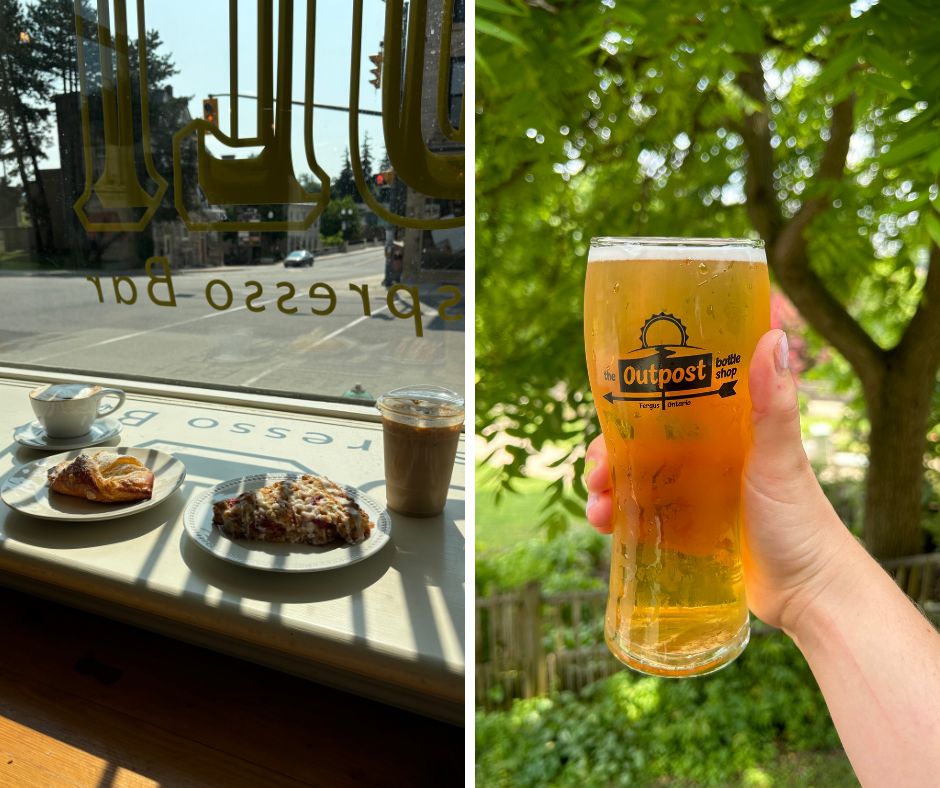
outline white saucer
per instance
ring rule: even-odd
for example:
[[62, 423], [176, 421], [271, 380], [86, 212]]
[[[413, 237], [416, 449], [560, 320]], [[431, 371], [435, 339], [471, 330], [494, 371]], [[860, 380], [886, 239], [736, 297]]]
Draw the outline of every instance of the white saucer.
[[87, 447], [101, 443], [121, 433], [122, 425], [116, 418], [105, 417], [95, 421], [87, 434], [69, 438], [53, 438], [48, 436], [37, 420], [14, 429], [14, 439], [20, 444], [33, 448], [54, 451], [62, 451]]

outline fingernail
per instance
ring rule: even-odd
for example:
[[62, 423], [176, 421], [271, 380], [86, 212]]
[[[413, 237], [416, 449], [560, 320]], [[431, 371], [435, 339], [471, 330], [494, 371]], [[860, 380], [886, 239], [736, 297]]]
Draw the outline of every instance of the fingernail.
[[587, 500], [586, 507], [586, 514], [589, 514], [590, 511], [596, 503], [598, 499], [598, 494], [594, 493], [590, 493]]
[[781, 373], [789, 369], [789, 352], [788, 339], [786, 334], [782, 332], [781, 336], [776, 345], [774, 353], [775, 366], [778, 373]]

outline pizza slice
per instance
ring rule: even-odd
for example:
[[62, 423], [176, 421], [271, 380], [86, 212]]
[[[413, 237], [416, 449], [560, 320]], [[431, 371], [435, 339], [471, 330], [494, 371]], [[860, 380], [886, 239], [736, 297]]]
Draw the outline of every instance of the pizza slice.
[[353, 545], [366, 540], [374, 526], [368, 516], [345, 489], [325, 477], [306, 474], [294, 479], [284, 479], [259, 489], [246, 492], [236, 497], [219, 501], [213, 504], [213, 524], [226, 537], [272, 542], [283, 542], [313, 545], [323, 545], [340, 539]]

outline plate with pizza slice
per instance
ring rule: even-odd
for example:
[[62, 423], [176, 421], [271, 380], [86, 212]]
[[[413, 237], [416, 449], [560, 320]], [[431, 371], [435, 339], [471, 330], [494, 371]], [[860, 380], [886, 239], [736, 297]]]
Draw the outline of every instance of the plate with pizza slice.
[[311, 572], [339, 568], [356, 563], [376, 553], [390, 540], [391, 518], [374, 500], [355, 487], [338, 484], [317, 473], [271, 472], [240, 477], [220, 483], [202, 493], [187, 506], [183, 519], [187, 533], [200, 546], [222, 560], [252, 568], [278, 572]]

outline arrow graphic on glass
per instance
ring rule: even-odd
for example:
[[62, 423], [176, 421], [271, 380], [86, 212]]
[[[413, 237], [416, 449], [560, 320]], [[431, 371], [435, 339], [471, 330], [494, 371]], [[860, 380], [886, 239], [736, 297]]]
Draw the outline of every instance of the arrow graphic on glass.
[[652, 401], [672, 399], [686, 399], [696, 397], [708, 396], [717, 394], [720, 398], [724, 398], [735, 395], [735, 386], [737, 379], [723, 383], [719, 388], [704, 392], [681, 394], [669, 397], [665, 397], [665, 392], [649, 397], [621, 396], [617, 396], [610, 392], [606, 393], [603, 398], [612, 403], [615, 401]]

